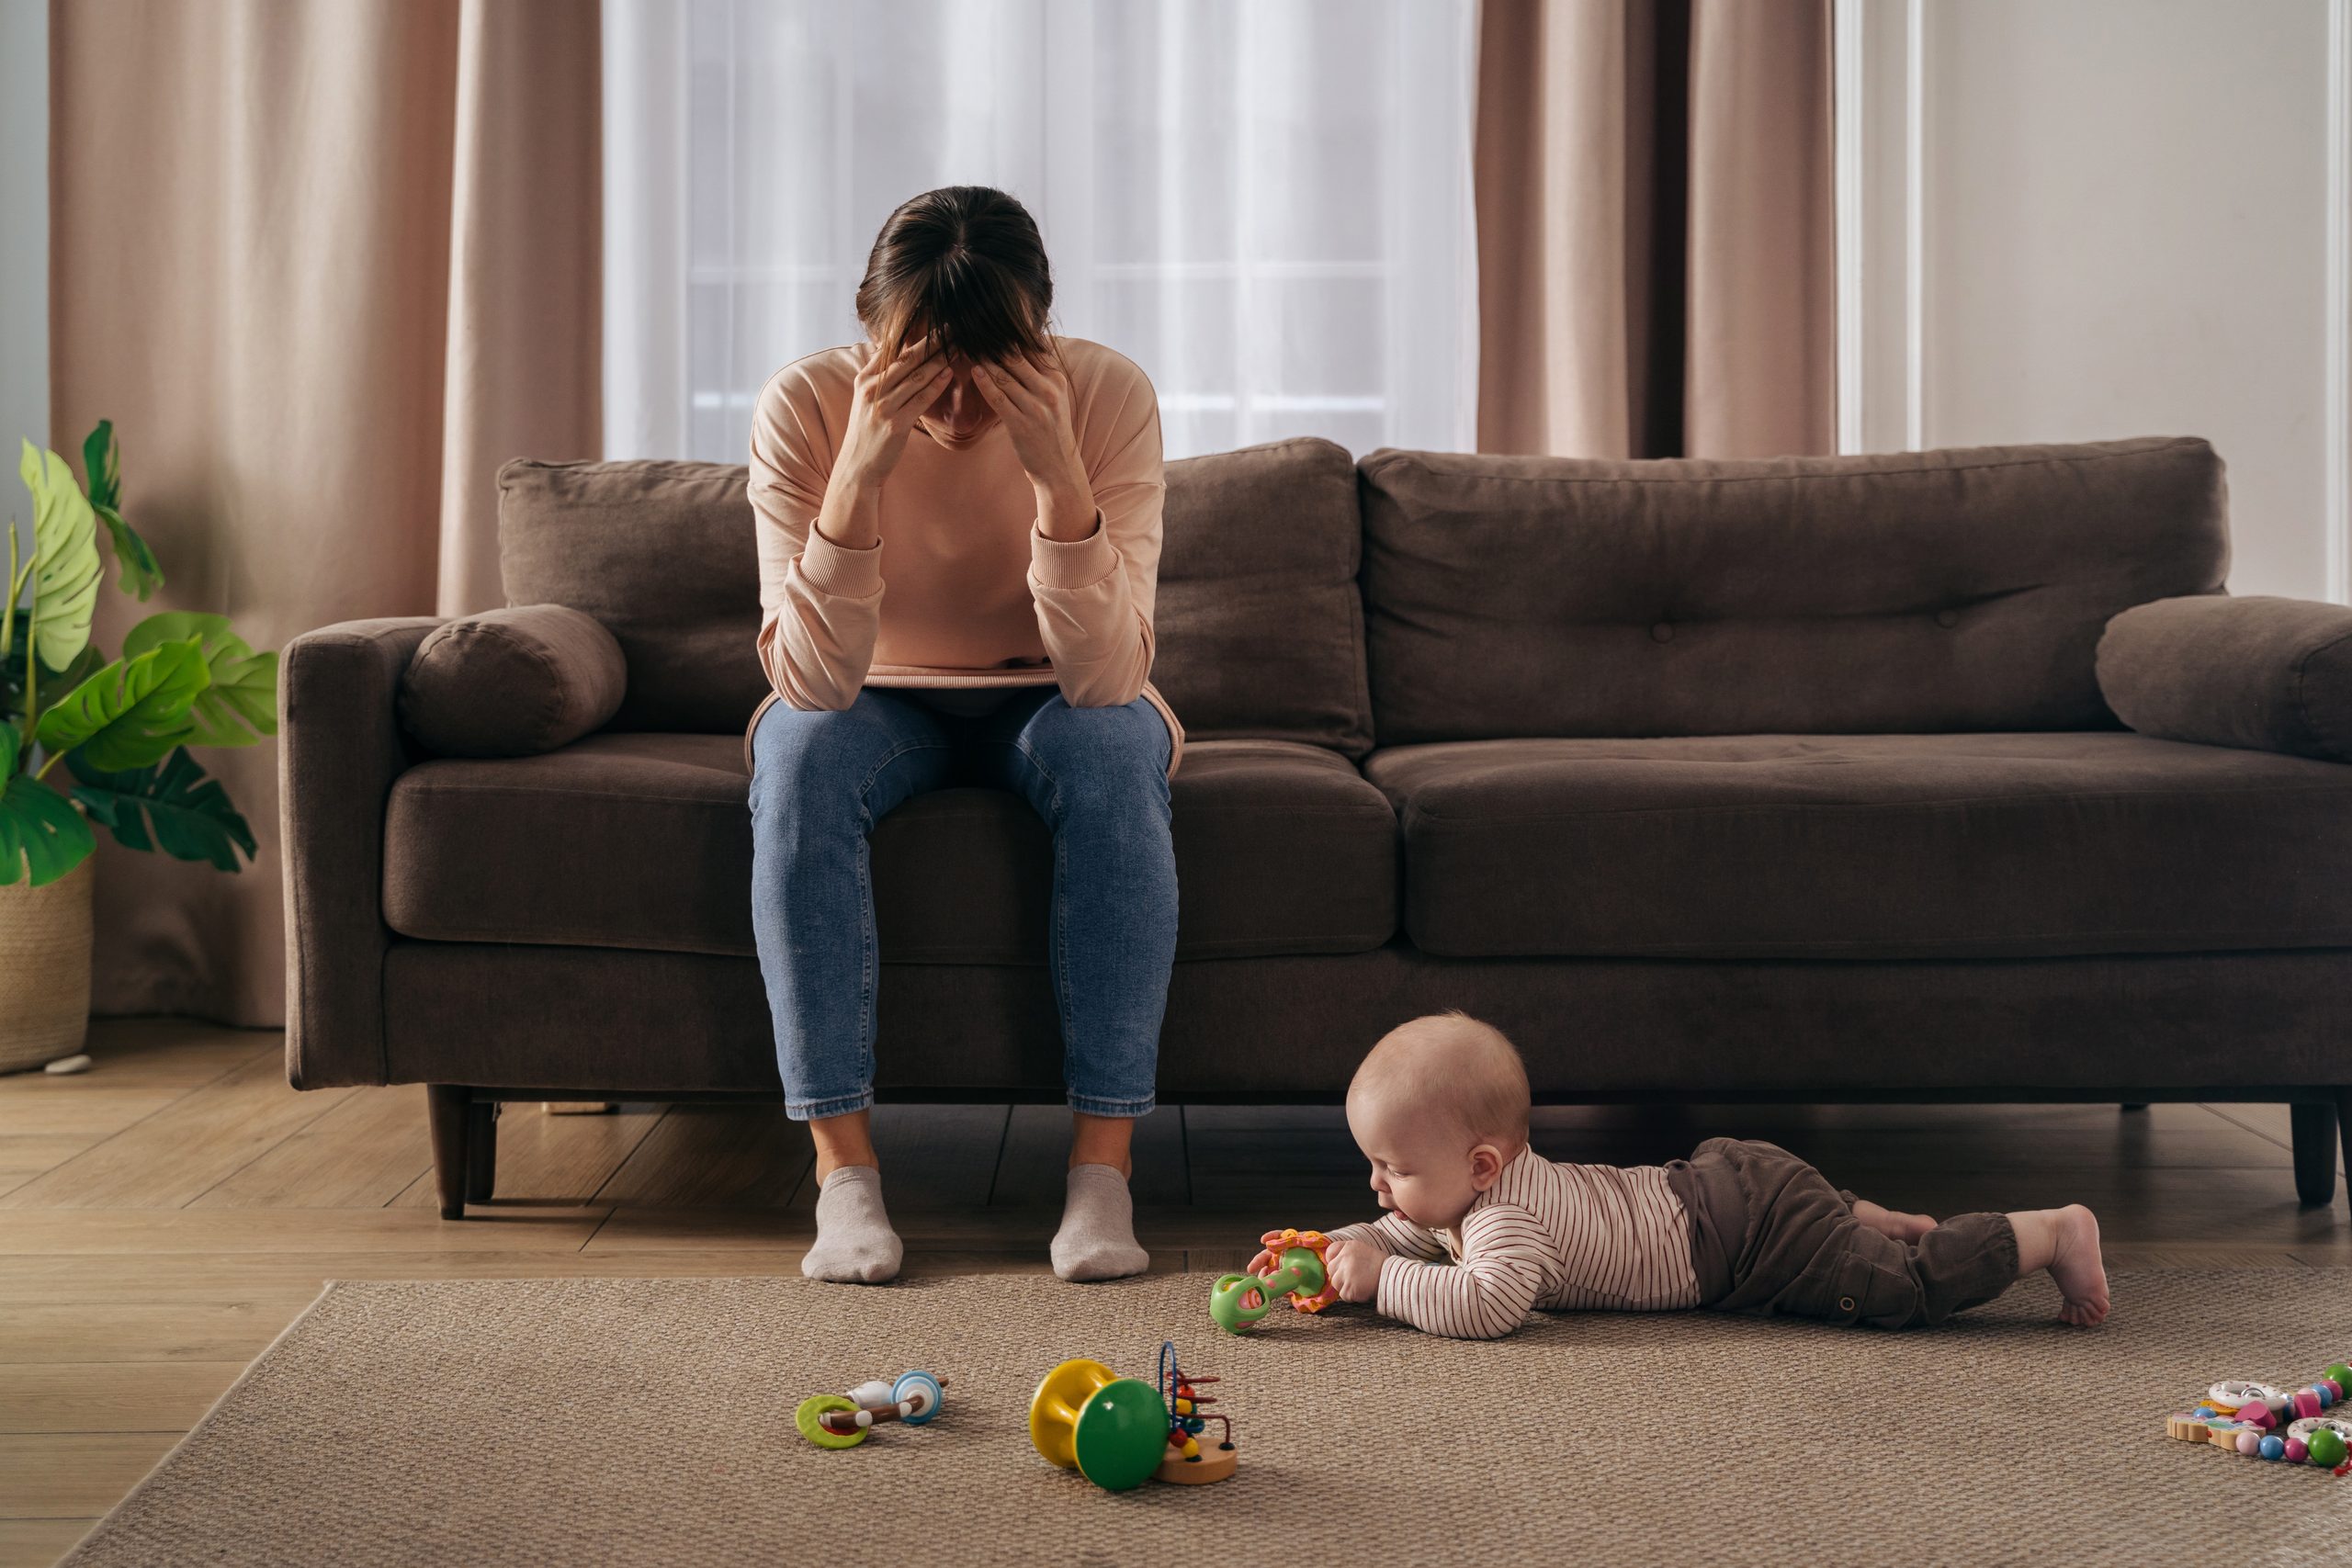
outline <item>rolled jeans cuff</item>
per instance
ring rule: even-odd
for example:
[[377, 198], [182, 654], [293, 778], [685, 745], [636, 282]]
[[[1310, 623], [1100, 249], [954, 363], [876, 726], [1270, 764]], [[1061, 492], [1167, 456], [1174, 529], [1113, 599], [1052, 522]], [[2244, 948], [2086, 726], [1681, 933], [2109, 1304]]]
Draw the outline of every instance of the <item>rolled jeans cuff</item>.
[[876, 1100], [871, 1088], [860, 1092], [820, 1100], [797, 1102], [787, 1100], [785, 1106], [787, 1118], [796, 1121], [809, 1121], [851, 1113], [871, 1108]]
[[1107, 1118], [1141, 1118], [1156, 1109], [1156, 1097], [1148, 1097], [1136, 1100], [1104, 1100], [1071, 1093], [1068, 1098], [1069, 1108], [1077, 1113]]

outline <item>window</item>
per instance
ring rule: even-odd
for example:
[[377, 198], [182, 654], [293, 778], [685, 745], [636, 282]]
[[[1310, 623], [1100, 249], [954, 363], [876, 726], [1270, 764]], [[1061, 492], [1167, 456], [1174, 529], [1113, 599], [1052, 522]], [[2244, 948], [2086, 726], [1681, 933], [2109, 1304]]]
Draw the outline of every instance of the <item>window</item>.
[[1363, 453], [1381, 445], [1467, 451], [1475, 446], [1476, 283], [1471, 180], [1473, 0], [606, 0], [607, 454], [743, 460], [752, 404], [773, 370], [809, 352], [859, 340], [852, 297], [876, 232], [899, 201], [941, 184], [992, 184], [1022, 199], [1037, 220], [1056, 272], [1056, 330], [1106, 344], [1141, 365], [1158, 389], [1169, 458], [1311, 434]]

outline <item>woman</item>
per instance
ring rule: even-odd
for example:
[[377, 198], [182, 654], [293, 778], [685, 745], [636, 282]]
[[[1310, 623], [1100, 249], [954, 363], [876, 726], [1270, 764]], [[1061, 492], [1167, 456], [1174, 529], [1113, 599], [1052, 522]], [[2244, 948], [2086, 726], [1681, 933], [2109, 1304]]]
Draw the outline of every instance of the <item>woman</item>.
[[1137, 367], [1102, 345], [1046, 333], [1052, 280], [1035, 224], [1017, 200], [989, 187], [950, 186], [912, 198], [885, 222], [854, 299], [867, 342], [815, 353], [783, 368], [763, 388], [753, 420], [749, 491], [756, 514], [763, 615], [757, 646], [774, 689], [750, 725], [755, 931], [790, 1118], [808, 1121], [817, 1149], [818, 1235], [802, 1266], [811, 1278], [878, 1282], [896, 1275], [902, 1247], [887, 1217], [870, 1133], [877, 973], [867, 838], [876, 821], [912, 795], [953, 784], [980, 784], [1020, 793], [1053, 830], [1055, 860], [1049, 953], [1074, 1128], [1064, 1215], [1050, 1255], [1062, 1279], [1108, 1279], [1143, 1270], [1127, 1187], [1133, 1121], [1154, 1108], [1158, 1041], [1178, 923], [1168, 787], [1183, 744], [1181, 725], [1148, 681], [1164, 479], [1157, 394]]

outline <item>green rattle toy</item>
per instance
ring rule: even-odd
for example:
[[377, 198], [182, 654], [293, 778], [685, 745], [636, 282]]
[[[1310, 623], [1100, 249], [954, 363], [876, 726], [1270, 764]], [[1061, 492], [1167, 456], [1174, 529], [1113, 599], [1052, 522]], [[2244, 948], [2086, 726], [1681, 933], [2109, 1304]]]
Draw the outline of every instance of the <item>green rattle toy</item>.
[[1265, 1274], [1237, 1273], [1221, 1276], [1211, 1288], [1210, 1313], [1214, 1321], [1228, 1333], [1239, 1335], [1253, 1327], [1272, 1310], [1276, 1299], [1286, 1294], [1296, 1311], [1316, 1314], [1338, 1299], [1336, 1288], [1330, 1284], [1325, 1256], [1330, 1239], [1321, 1233], [1287, 1228], [1266, 1233], [1261, 1238], [1263, 1247], [1275, 1256], [1275, 1266]]

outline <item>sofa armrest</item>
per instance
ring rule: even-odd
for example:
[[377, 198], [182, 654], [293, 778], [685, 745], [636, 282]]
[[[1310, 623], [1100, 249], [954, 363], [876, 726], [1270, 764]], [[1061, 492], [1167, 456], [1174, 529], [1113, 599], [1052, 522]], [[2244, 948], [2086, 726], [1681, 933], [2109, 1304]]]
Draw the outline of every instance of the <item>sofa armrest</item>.
[[2109, 706], [2132, 729], [2161, 738], [2352, 762], [2352, 607], [2281, 597], [2216, 594], [2159, 600], [2127, 610], [2108, 621], [2096, 652], [2097, 678]]
[[279, 788], [287, 946], [287, 1057], [288, 1080], [299, 1089], [386, 1082], [382, 974], [390, 934], [382, 918], [382, 856], [386, 804], [392, 780], [413, 760], [396, 712], [401, 681], [417, 647], [443, 617], [404, 617], [350, 621], [302, 634], [284, 647], [280, 662]]

